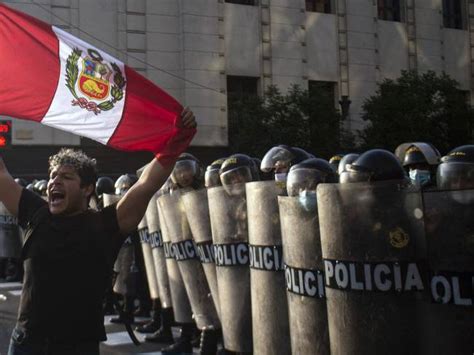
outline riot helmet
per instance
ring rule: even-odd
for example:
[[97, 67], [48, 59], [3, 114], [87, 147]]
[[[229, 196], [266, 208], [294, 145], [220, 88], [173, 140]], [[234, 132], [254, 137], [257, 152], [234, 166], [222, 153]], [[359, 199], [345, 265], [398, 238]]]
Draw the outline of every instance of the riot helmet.
[[286, 182], [289, 169], [294, 165], [306, 159], [310, 158], [309, 154], [303, 150], [299, 148], [290, 147], [286, 145], [279, 145], [270, 149], [263, 158], [260, 168], [265, 173], [273, 172], [276, 183], [279, 188], [284, 189], [286, 188]]
[[265, 181], [269, 181], [274, 179], [274, 174], [271, 172], [264, 172], [260, 170], [260, 168], [262, 161], [261, 159], [254, 157], [252, 159], [254, 162], [257, 168], [257, 172], [259, 179], [260, 180]]
[[333, 155], [329, 160], [329, 163], [333, 169], [334, 171], [334, 172], [338, 173], [338, 170], [339, 164], [344, 155], [342, 154], [335, 154], [337, 155]]
[[310, 158], [309, 154], [300, 148], [292, 147], [285, 145], [279, 145], [270, 149], [264, 156], [261, 163], [260, 168], [261, 171], [266, 172], [274, 171], [275, 174], [287, 174], [291, 166], [309, 158]]
[[425, 186], [430, 184], [434, 177], [435, 172], [435, 168], [439, 165], [441, 156], [438, 150], [432, 145], [428, 143], [418, 142], [413, 143], [405, 143], [396, 148], [396, 154], [402, 163], [405, 169], [406, 169], [413, 184], [420, 186]]
[[116, 181], [114, 186], [115, 188], [115, 194], [118, 195], [122, 195], [124, 194], [137, 182], [138, 178], [133, 174], [122, 174]]
[[190, 187], [196, 189], [202, 186], [203, 180], [203, 174], [201, 165], [198, 159], [192, 155], [188, 153], [182, 153], [177, 160], [171, 174], [171, 178], [174, 184], [181, 188], [185, 188]]
[[110, 177], [102, 176], [101, 178], [100, 176], [96, 182], [96, 186], [95, 191], [97, 196], [103, 196], [101, 195], [105, 193], [108, 194], [114, 194], [115, 191], [114, 182]]
[[317, 158], [304, 160], [304, 161], [291, 167], [288, 174], [287, 187], [288, 196], [298, 196], [303, 191], [316, 191], [317, 185], [320, 183], [336, 183], [337, 179], [336, 174], [330, 164], [326, 160]]
[[228, 194], [236, 196], [245, 195], [245, 183], [253, 181], [252, 167], [254, 166], [252, 160], [248, 156], [241, 154], [235, 154], [226, 159], [222, 164], [220, 170], [220, 179], [222, 185]]
[[401, 164], [395, 155], [389, 151], [381, 149], [372, 149], [361, 154], [353, 163], [346, 166], [347, 172], [345, 183], [362, 182], [372, 182], [390, 180], [405, 180], [406, 178], [405, 172]]
[[14, 181], [21, 186], [25, 188], [29, 185], [27, 181], [25, 179], [21, 178], [15, 178]]
[[47, 196], [47, 189], [48, 181], [43, 179], [38, 181], [34, 184], [34, 188], [39, 195], [42, 196]]
[[204, 179], [205, 181], [205, 188], [209, 188], [217, 186], [221, 186], [220, 176], [219, 175], [219, 171], [223, 162], [224, 162], [226, 158], [220, 158], [216, 160], [215, 160], [209, 165], [207, 166]]
[[353, 153], [351, 153], [343, 156], [339, 163], [338, 170], [339, 178], [339, 182], [344, 183], [348, 181], [346, 181], [348, 174], [347, 169], [347, 165], [351, 164], [361, 155]]
[[38, 180], [34, 180], [26, 186], [26, 189], [31, 191], [37, 193], [36, 188], [35, 190], [35, 185], [37, 181]]
[[441, 163], [438, 167], [437, 172], [437, 186], [441, 189], [457, 190], [464, 189], [474, 189], [474, 145], [464, 145], [451, 150], [448, 154], [441, 159]]

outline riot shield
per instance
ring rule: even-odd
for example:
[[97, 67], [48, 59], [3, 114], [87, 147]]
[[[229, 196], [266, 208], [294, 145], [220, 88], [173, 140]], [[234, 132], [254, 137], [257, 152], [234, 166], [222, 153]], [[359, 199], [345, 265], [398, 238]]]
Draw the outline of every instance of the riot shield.
[[156, 195], [154, 195], [150, 201], [146, 214], [149, 236], [151, 243], [152, 256], [157, 282], [158, 294], [162, 308], [172, 308], [170, 288], [167, 271], [162, 237], [159, 223], [159, 219]]
[[426, 310], [421, 328], [422, 354], [471, 354], [474, 350], [474, 222], [473, 218], [474, 204], [474, 190], [465, 190], [461, 191], [429, 191], [423, 193], [425, 222], [430, 279], [427, 287], [430, 292], [430, 296], [426, 301]]
[[[158, 292], [157, 279], [156, 277], [153, 259], [151, 247], [151, 240], [149, 234], [147, 217], [146, 219], [146, 212], [137, 228], [140, 239], [140, 245], [142, 249], [144, 263], [146, 276], [151, 299], [155, 300], [155, 299], [159, 298]], [[150, 208], [150, 202], [147, 208], [147, 212]]]
[[0, 258], [19, 258], [21, 254], [22, 243], [22, 239], [19, 227], [17, 222], [17, 218], [11, 214], [9, 212], [6, 208], [3, 203], [0, 202]]
[[168, 227], [169, 223], [165, 218], [164, 211], [167, 207], [165, 197], [168, 195], [163, 195], [157, 198], [157, 203], [160, 225], [162, 233], [164, 250], [171, 294], [171, 299], [175, 321], [179, 323], [193, 323], [191, 306], [188, 298], [184, 284], [175, 256], [176, 253], [171, 241], [171, 231]]
[[[241, 196], [231, 196], [221, 187], [215, 187], [208, 190], [209, 209], [215, 254], [219, 299], [225, 349], [238, 352], [252, 352], [252, 329], [249, 264], [248, 245], [247, 216], [245, 194]], [[241, 186], [235, 190], [245, 191], [245, 187]]]
[[283, 269], [283, 257], [281, 239], [280, 220], [278, 206], [278, 191], [274, 181], [265, 181], [261, 182], [246, 183], [250, 270], [253, 339], [253, 349], [256, 354], [291, 354], [288, 314], [288, 306], [285, 289], [285, 275]]
[[317, 209], [307, 208], [301, 202], [298, 197], [278, 197], [279, 205], [283, 250], [285, 265], [286, 285], [289, 316], [292, 354], [317, 355], [329, 354], [329, 340], [326, 303], [324, 289], [324, 278], [319, 223]]
[[323, 184], [318, 186], [317, 197], [320, 223], [322, 254], [324, 265], [330, 346], [331, 354], [411, 354], [418, 353], [419, 337], [416, 331], [418, 319], [417, 302], [424, 294], [423, 265], [421, 261], [424, 257], [426, 248], [424, 233], [421, 193], [415, 189], [405, 187], [392, 181], [375, 183]]
[[[132, 242], [129, 236], [124, 242], [119, 252], [116, 260], [114, 266], [114, 271], [117, 275], [113, 288], [114, 292], [124, 296], [128, 295], [132, 295], [135, 291], [132, 286], [130, 281], [132, 277], [131, 274], [132, 270], [131, 270], [134, 260], [134, 251]], [[103, 193], [103, 197], [104, 203], [104, 208], [120, 200], [121, 196]]]
[[182, 204], [180, 191], [176, 191], [170, 194], [160, 197], [160, 202], [166, 207], [162, 210], [167, 229], [170, 233], [172, 242], [175, 249], [175, 256], [181, 273], [197, 326], [200, 329], [212, 328], [220, 330], [220, 326], [217, 314], [202, 266], [197, 256], [197, 253], [184, 209]]
[[192, 234], [195, 242], [198, 255], [203, 267], [215, 306], [218, 313], [220, 315], [219, 301], [213, 243], [210, 222], [207, 189], [202, 189], [197, 191], [190, 191], [182, 194], [182, 200]]

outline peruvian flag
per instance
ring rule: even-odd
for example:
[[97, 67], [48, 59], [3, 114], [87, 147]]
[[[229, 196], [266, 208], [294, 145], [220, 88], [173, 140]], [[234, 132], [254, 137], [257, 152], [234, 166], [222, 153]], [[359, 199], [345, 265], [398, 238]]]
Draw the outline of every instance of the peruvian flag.
[[86, 137], [118, 149], [129, 151], [147, 150], [154, 153], [163, 165], [169, 164], [177, 156], [186, 149], [195, 133], [195, 129], [183, 129], [178, 127], [182, 107], [177, 101], [147, 79], [143, 77], [120, 61], [97, 48], [57, 28], [25, 14], [12, 9], [0, 3], [0, 114], [22, 119], [36, 121], [46, 125]]

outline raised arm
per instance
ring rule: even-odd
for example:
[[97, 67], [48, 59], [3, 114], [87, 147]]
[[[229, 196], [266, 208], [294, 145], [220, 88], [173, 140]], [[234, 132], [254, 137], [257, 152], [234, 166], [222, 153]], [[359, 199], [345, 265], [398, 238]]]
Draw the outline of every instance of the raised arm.
[[[154, 158], [144, 169], [139, 179], [122, 198], [117, 205], [117, 216], [121, 234], [126, 234], [136, 229], [146, 210], [150, 200], [157, 190], [162, 186], [169, 176], [174, 166], [174, 161], [166, 160], [166, 165], [162, 165], [158, 159]], [[181, 115], [181, 128], [186, 129], [194, 129], [196, 125], [194, 114], [189, 109], [185, 109]]]
[[11, 176], [6, 167], [2, 158], [0, 156], [0, 201], [4, 204], [7, 209], [12, 215], [17, 216], [18, 214], [19, 203], [22, 191], [22, 187], [14, 181], [13, 177]]

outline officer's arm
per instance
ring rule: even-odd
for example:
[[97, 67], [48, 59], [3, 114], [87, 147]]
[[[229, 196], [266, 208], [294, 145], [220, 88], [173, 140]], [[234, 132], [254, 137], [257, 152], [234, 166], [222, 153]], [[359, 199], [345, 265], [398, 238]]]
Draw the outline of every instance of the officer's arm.
[[[166, 166], [162, 165], [156, 157], [145, 168], [140, 176], [139, 180], [130, 188], [117, 204], [117, 218], [121, 234], [126, 234], [131, 232], [135, 229], [145, 213], [149, 202], [152, 197], [156, 192], [165, 182], [169, 176], [174, 166], [174, 162], [167, 162]], [[181, 115], [181, 126], [186, 129], [195, 128], [196, 124], [193, 112], [186, 108]]]
[[18, 214], [19, 203], [22, 191], [22, 187], [14, 181], [13, 177], [11, 176], [6, 167], [2, 158], [0, 156], [0, 201], [4, 204], [7, 209], [12, 215], [17, 216]]

